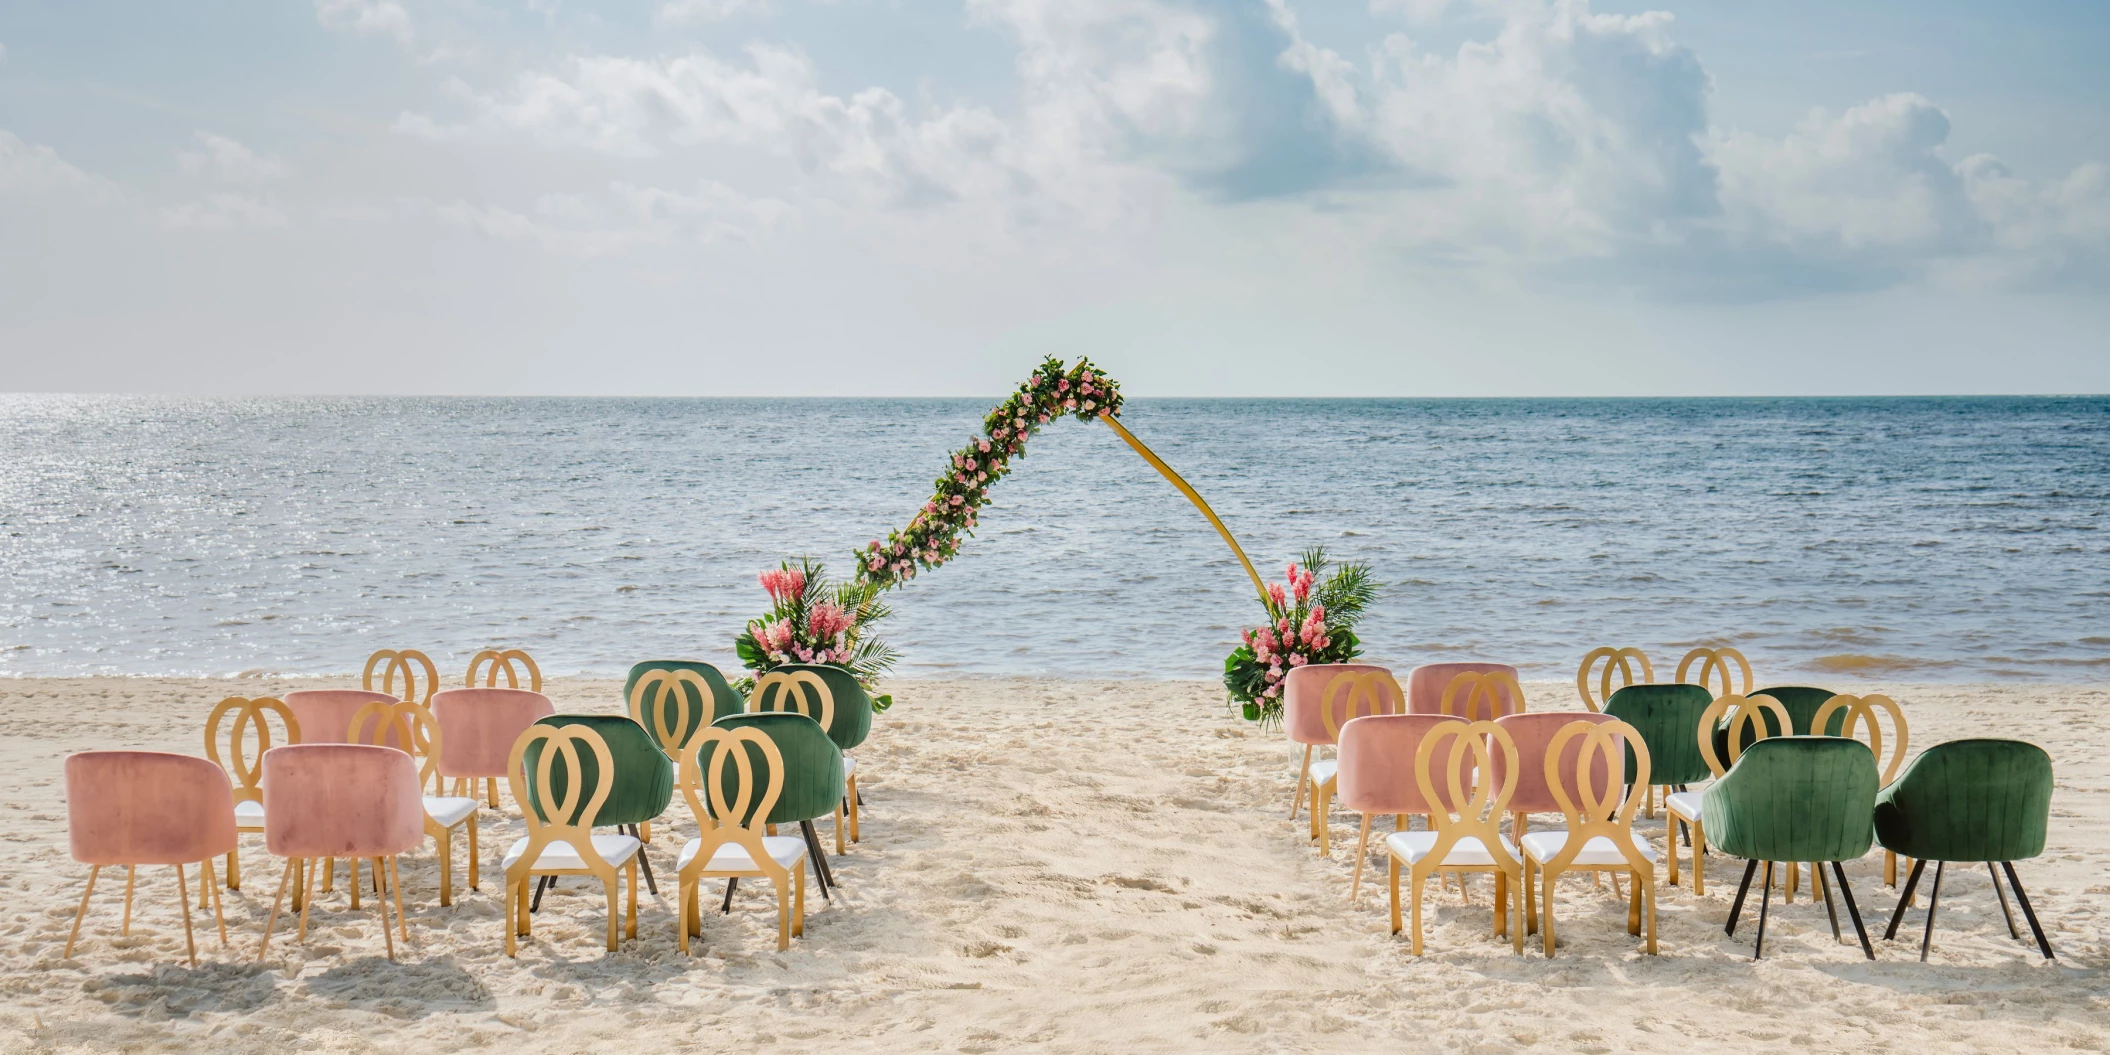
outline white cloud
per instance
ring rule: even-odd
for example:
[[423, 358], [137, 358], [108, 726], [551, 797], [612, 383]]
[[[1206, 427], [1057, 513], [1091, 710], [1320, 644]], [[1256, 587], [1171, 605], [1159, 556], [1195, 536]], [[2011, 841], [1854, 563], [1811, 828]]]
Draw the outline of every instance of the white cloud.
[[315, 0], [316, 19], [323, 27], [334, 31], [349, 32], [363, 36], [390, 36], [401, 46], [409, 47], [415, 33], [409, 12], [397, 0]]
[[219, 231], [238, 229], [282, 229], [290, 226], [290, 218], [277, 202], [249, 194], [214, 192], [195, 200], [164, 207], [158, 214], [162, 225], [172, 230]]
[[260, 154], [232, 139], [198, 130], [195, 134], [202, 149], [195, 151], [179, 151], [178, 162], [186, 172], [240, 184], [260, 184], [285, 178], [291, 171], [286, 163], [275, 155]]
[[797, 210], [781, 199], [749, 197], [719, 182], [704, 180], [690, 193], [614, 181], [603, 195], [548, 194], [540, 196], [525, 210], [457, 201], [431, 208], [442, 222], [499, 239], [532, 242], [554, 250], [589, 256], [607, 255], [646, 246], [705, 245], [722, 242], [752, 243], [764, 240], [797, 217]]
[[769, 14], [774, 8], [774, 0], [666, 0], [655, 9], [654, 16], [655, 21], [668, 24], [693, 24], [719, 22], [739, 17]]
[[6, 129], [0, 129], [0, 193], [36, 194], [62, 192], [75, 194], [94, 200], [113, 200], [119, 197], [117, 190], [108, 180], [83, 170], [65, 161], [50, 146], [28, 143]]

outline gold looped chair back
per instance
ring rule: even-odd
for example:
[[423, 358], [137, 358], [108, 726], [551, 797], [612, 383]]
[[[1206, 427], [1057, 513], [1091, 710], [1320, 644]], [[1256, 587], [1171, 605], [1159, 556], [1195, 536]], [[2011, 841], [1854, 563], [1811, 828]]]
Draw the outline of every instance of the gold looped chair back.
[[[1789, 735], [1793, 730], [1792, 720], [1786, 708], [1774, 697], [1762, 694], [1752, 696], [1725, 694], [1720, 696], [1703, 712], [1697, 731], [1698, 746], [1703, 759], [1714, 776], [1720, 778], [1738, 760], [1749, 743], [1775, 735]], [[1726, 758], [1717, 750], [1716, 735], [1718, 729], [1726, 732]], [[1770, 726], [1766, 719], [1769, 715], [1772, 720]]]
[[[377, 691], [397, 696], [401, 700], [430, 706], [431, 698], [438, 688], [439, 678], [434, 662], [423, 651], [382, 649], [370, 655], [362, 671], [362, 688], [368, 691]], [[375, 684], [377, 671], [381, 677], [379, 687]], [[402, 685], [400, 693], [395, 687], [399, 678]]]
[[[1577, 685], [1580, 698], [1590, 712], [1601, 712], [1605, 702], [1615, 690], [1612, 680], [1615, 672], [1620, 676], [1622, 686], [1654, 683], [1655, 678], [1650, 660], [1640, 649], [1605, 646], [1593, 650], [1586, 654], [1578, 670]], [[1594, 694], [1591, 685], [1593, 670], [1602, 661], [1604, 665], [1597, 681], [1597, 688]]]
[[543, 677], [536, 662], [525, 652], [519, 649], [484, 649], [473, 655], [465, 680], [466, 687], [478, 687], [479, 672], [488, 664], [482, 687], [497, 687], [499, 676], [503, 672], [508, 688], [521, 688], [520, 672], [516, 668], [516, 663], [525, 670], [530, 682], [526, 687], [535, 692], [542, 691]]
[[[1844, 710], [1845, 717], [1838, 735], [1867, 742], [1880, 767], [1880, 786], [1886, 786], [1894, 780], [1905, 759], [1909, 740], [1908, 724], [1902, 709], [1892, 698], [1881, 694], [1855, 695], [1839, 694], [1826, 701], [1813, 716], [1810, 731], [1821, 735], [1835, 715]], [[1888, 739], [1889, 755], [1885, 757], [1886, 736], [1878, 717], [1879, 713], [1889, 717], [1892, 731]]]
[[805, 715], [819, 723], [824, 730], [833, 728], [835, 701], [825, 681], [816, 673], [810, 670], [780, 671], [767, 672], [758, 677], [749, 698], [747, 708], [748, 712], [787, 711]]
[[1327, 683], [1321, 695], [1320, 713], [1329, 737], [1337, 742], [1341, 727], [1355, 717], [1405, 713], [1405, 697], [1400, 687], [1388, 670], [1371, 670], [1334, 675]]
[[[205, 748], [208, 759], [228, 770], [232, 779], [235, 802], [262, 802], [261, 779], [262, 756], [274, 746], [267, 716], [278, 717], [287, 744], [302, 743], [299, 724], [291, 710], [279, 699], [268, 697], [253, 698], [227, 697], [215, 706], [208, 716], [205, 734]], [[220, 729], [223, 721], [231, 713], [234, 718], [227, 740], [227, 755], [222, 755]], [[253, 753], [249, 749], [252, 738], [256, 744]]]
[[646, 730], [670, 757], [676, 757], [698, 733], [710, 724], [709, 714], [714, 698], [709, 684], [696, 672], [684, 669], [648, 671], [633, 687], [628, 704], [630, 717]]
[[405, 750], [419, 763], [420, 786], [432, 785], [434, 794], [440, 794], [441, 783], [437, 770], [440, 754], [441, 732], [429, 709], [415, 702], [405, 701], [393, 703], [375, 701], [363, 705], [350, 720], [346, 738], [348, 743], [395, 747]]
[[1487, 672], [1462, 672], [1453, 678], [1442, 694], [1439, 707], [1442, 714], [1458, 716], [1470, 722], [1491, 721], [1513, 713], [1524, 713], [1526, 706], [1524, 692], [1514, 676], [1504, 671]]
[[[1727, 646], [1719, 648], [1697, 647], [1683, 656], [1675, 672], [1673, 681], [1687, 684], [1689, 674], [1697, 663], [1697, 676], [1691, 683], [1707, 688], [1716, 695], [1749, 695], [1755, 684], [1751, 665], [1739, 650]], [[1732, 678], [1732, 672], [1741, 673], [1741, 684]]]

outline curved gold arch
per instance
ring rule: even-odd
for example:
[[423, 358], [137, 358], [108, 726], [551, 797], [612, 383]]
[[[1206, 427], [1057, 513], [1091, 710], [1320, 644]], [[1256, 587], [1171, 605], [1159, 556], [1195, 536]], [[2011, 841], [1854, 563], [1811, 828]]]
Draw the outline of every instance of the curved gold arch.
[[1100, 417], [1109, 427], [1141, 457], [1158, 471], [1204, 515], [1237, 557], [1248, 574], [1264, 607], [1269, 602], [1265, 584], [1235, 538], [1215, 512], [1191, 485], [1139, 439], [1129, 432], [1111, 413]]

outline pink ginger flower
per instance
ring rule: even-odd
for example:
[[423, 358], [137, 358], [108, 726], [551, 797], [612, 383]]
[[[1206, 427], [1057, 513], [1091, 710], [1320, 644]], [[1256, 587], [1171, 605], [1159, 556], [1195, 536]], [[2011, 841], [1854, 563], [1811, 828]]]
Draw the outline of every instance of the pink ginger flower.
[[1283, 587], [1279, 584], [1268, 584], [1267, 591], [1274, 606], [1280, 609], [1285, 603], [1285, 593]]

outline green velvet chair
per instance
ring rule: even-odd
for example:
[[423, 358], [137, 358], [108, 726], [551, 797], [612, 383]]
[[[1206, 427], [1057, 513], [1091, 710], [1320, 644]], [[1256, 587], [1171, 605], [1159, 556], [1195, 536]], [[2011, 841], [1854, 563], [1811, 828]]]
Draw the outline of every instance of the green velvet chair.
[[[1756, 690], [1746, 696], [1766, 695], [1775, 698], [1789, 714], [1793, 735], [1811, 735], [1811, 720], [1817, 711], [1836, 694], [1832, 690], [1803, 686], [1775, 686]], [[1845, 719], [1844, 713], [1828, 720], [1825, 735], [1840, 736]], [[1727, 757], [1727, 729], [1717, 729], [1715, 736], [1718, 757]], [[1777, 720], [1770, 714], [1764, 714], [1768, 736], [1784, 735]], [[1739, 752], [1757, 739], [1754, 729], [1743, 738], [1745, 742], [1739, 746]]]
[[2055, 957], [2013, 866], [2013, 861], [2039, 856], [2046, 842], [2053, 774], [2049, 755], [2037, 745], [2008, 739], [1964, 739], [1935, 745], [1916, 758], [1878, 798], [1872, 811], [1876, 834], [1883, 847], [1915, 861], [1885, 935], [1893, 939], [1928, 860], [1936, 863], [1920, 957], [1924, 963], [1930, 948], [1945, 862], [1985, 862], [1992, 876], [2011, 937], [2020, 938], [2000, 880], [2003, 870], [2045, 959]]
[[[1754, 742], [1723, 776], [1705, 790], [1702, 807], [1705, 828], [1719, 850], [1748, 861], [1724, 931], [1733, 936], [1752, 880], [1762, 860], [1766, 869], [1754, 959], [1762, 955], [1774, 866], [1777, 861], [1829, 863], [1867, 958], [1875, 957], [1841, 862], [1862, 858], [1874, 843], [1873, 815], [1878, 776], [1872, 752], [1859, 741], [1828, 737], [1773, 737]], [[1816, 882], [1824, 898], [1836, 941], [1840, 936], [1836, 907], [1820, 869]]]
[[[593, 819], [576, 821], [592, 827], [614, 826], [621, 832], [642, 837], [639, 826], [662, 814], [671, 802], [674, 789], [674, 765], [643, 727], [626, 716], [559, 714], [542, 718], [535, 724], [557, 727], [585, 724], [600, 734], [610, 751], [616, 776], [610, 794]], [[570, 778], [561, 756], [551, 767], [552, 799], [563, 798]], [[541, 744], [534, 744], [523, 759], [528, 787], [539, 796], [536, 786]], [[596, 758], [582, 755], [580, 765], [589, 788], [598, 781]], [[554, 877], [540, 877], [529, 911], [537, 911], [543, 890], [554, 884]], [[640, 860], [650, 891], [657, 893], [651, 867], [641, 851]]]
[[[746, 701], [726, 680], [721, 671], [709, 663], [683, 660], [650, 660], [633, 665], [625, 681], [622, 699], [632, 718], [638, 720], [651, 731], [654, 718], [667, 723], [676, 735], [675, 744], [683, 742], [697, 729], [727, 715], [741, 713]], [[694, 690], [685, 688], [683, 694], [689, 705], [679, 709], [671, 699], [661, 699], [661, 715], [639, 715], [634, 704], [633, 695], [640, 680], [653, 671], [687, 671], [699, 677], [709, 689], [709, 701], [698, 698]]]
[[[1666, 798], [1673, 788], [1680, 790], [1712, 775], [1699, 748], [1697, 734], [1702, 715], [1713, 701], [1713, 695], [1703, 686], [1676, 683], [1630, 685], [1615, 691], [1605, 704], [1603, 713], [1632, 725], [1639, 732], [1649, 754], [1651, 785], [1664, 787]], [[1636, 758], [1630, 747], [1626, 756], [1626, 780], [1631, 782], [1636, 772]], [[1654, 816], [1652, 794], [1637, 788], [1649, 804], [1648, 816]]]
[[[712, 724], [721, 729], [756, 728], [769, 737], [783, 758], [786, 772], [782, 790], [765, 823], [772, 825], [798, 823], [808, 846], [808, 854], [824, 899], [836, 884], [812, 822], [815, 818], [832, 815], [843, 798], [845, 786], [844, 759], [839, 748], [816, 720], [795, 712], [748, 712], [721, 718]], [[723, 910], [728, 912], [738, 879], [729, 880]], [[734, 767], [726, 767], [727, 792], [733, 793]], [[709, 755], [700, 758], [702, 772], [708, 772]], [[750, 760], [761, 766], [760, 752], [750, 752]], [[767, 782], [767, 774], [757, 778]]]
[[[822, 664], [788, 664], [771, 669], [771, 674], [807, 672], [819, 678], [828, 691], [832, 705], [823, 707], [811, 688], [799, 689], [803, 701], [780, 701], [776, 678], [760, 678], [748, 708], [755, 711], [792, 710], [820, 719], [831, 740], [844, 752], [845, 793], [842, 805], [847, 812], [847, 829], [849, 841], [859, 840], [861, 797], [858, 792], [856, 759], [848, 753], [869, 737], [874, 709], [870, 695], [850, 672], [840, 667]], [[839, 815], [836, 829], [838, 853], [844, 852], [845, 824]]]

